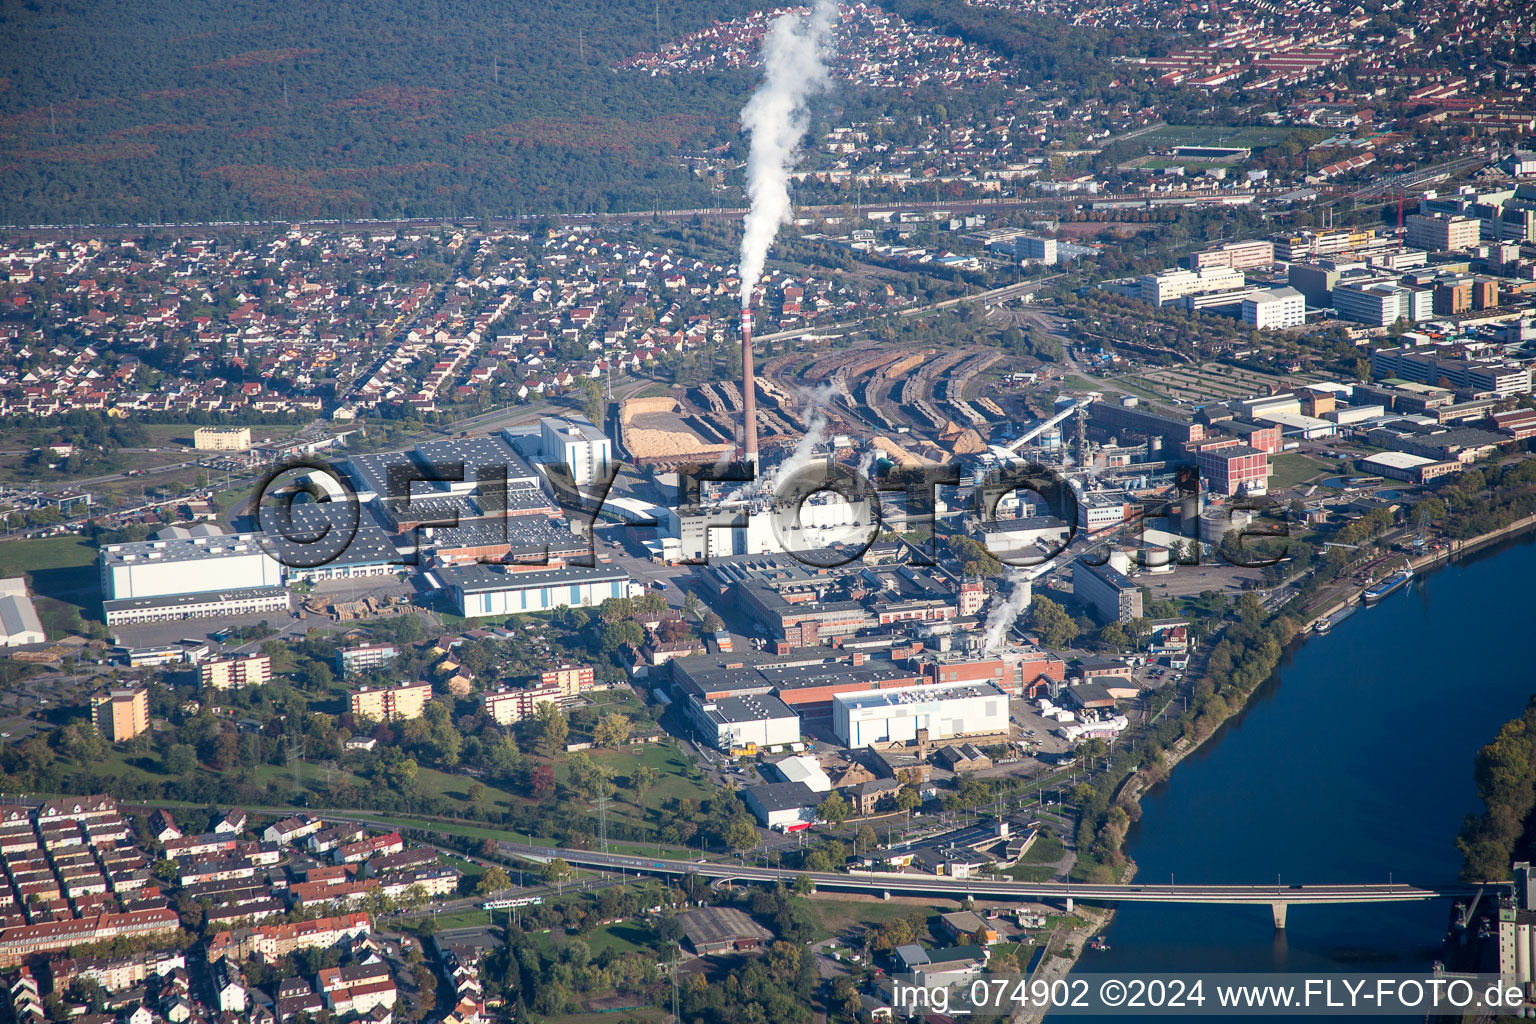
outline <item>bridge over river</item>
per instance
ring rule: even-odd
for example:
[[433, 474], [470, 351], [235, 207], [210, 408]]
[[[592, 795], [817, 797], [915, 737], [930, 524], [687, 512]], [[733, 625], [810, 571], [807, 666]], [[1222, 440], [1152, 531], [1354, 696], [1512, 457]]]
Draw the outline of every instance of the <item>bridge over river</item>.
[[713, 880], [790, 883], [804, 875], [819, 889], [876, 894], [887, 898], [893, 895], [928, 895], [952, 899], [1046, 900], [1063, 901], [1070, 912], [1074, 899], [1101, 902], [1159, 902], [1271, 906], [1276, 928], [1285, 928], [1287, 908], [1292, 905], [1419, 901], [1443, 897], [1476, 898], [1486, 889], [1510, 883], [1464, 883], [1427, 887], [1403, 883], [1211, 885], [1207, 884], [1097, 884], [1062, 882], [1024, 882], [986, 877], [961, 878], [911, 873], [870, 871], [808, 872], [716, 861], [657, 858], [501, 842], [503, 853], [541, 862], [559, 858], [576, 867], [666, 876], [693, 874]]

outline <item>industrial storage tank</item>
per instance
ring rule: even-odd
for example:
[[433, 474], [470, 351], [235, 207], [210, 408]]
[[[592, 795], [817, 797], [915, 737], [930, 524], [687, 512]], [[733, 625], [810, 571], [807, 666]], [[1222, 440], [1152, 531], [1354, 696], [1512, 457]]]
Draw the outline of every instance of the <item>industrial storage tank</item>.
[[1253, 519], [1253, 512], [1221, 506], [1209, 508], [1199, 516], [1199, 535], [1202, 542], [1213, 545], [1219, 545], [1226, 534], [1235, 530], [1242, 530], [1249, 526]]

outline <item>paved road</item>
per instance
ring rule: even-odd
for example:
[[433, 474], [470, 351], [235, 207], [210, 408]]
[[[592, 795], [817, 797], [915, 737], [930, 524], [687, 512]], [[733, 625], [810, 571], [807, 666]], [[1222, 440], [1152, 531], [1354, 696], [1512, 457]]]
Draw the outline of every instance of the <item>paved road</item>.
[[1264, 905], [1400, 902], [1431, 899], [1446, 896], [1470, 896], [1480, 891], [1480, 886], [1455, 883], [1436, 887], [1375, 883], [1310, 885], [1090, 884], [1064, 882], [1019, 882], [1003, 879], [970, 879], [887, 872], [808, 872], [716, 862], [640, 857], [504, 842], [499, 845], [504, 853], [544, 861], [557, 856], [576, 866], [666, 875], [696, 874], [704, 878], [741, 881], [788, 882], [806, 874], [818, 888], [891, 894], [908, 893], [957, 898], [986, 896], [1014, 900], [1047, 899]]

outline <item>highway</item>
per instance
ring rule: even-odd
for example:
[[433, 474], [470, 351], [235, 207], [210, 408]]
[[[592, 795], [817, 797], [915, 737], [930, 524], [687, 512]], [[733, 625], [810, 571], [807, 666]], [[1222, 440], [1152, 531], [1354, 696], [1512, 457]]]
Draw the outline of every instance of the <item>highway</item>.
[[988, 878], [963, 878], [891, 872], [810, 872], [718, 862], [642, 857], [501, 842], [502, 853], [546, 863], [557, 856], [573, 866], [660, 875], [695, 875], [716, 880], [789, 883], [805, 874], [818, 889], [897, 895], [924, 895], [955, 899], [982, 898], [1016, 901], [1041, 900], [1113, 902], [1151, 902], [1271, 906], [1277, 927], [1284, 927], [1286, 906], [1301, 905], [1419, 901], [1444, 897], [1472, 897], [1487, 886], [1460, 883], [1431, 887], [1395, 883], [1325, 884], [1320, 885], [1106, 884], [1059, 882], [1026, 882]]

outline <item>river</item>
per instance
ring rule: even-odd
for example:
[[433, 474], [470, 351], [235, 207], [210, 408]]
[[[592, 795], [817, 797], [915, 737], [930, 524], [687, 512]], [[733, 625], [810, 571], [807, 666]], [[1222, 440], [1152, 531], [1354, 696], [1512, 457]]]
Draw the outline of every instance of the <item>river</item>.
[[[1536, 688], [1528, 666], [1529, 615], [1521, 596], [1536, 578], [1536, 543], [1527, 535], [1432, 572], [1293, 650], [1245, 708], [1141, 800], [1143, 814], [1127, 835], [1127, 851], [1139, 865], [1138, 882], [1283, 883], [1408, 882], [1429, 885], [1455, 880], [1461, 863], [1453, 842], [1464, 816], [1479, 807], [1471, 775], [1475, 752], [1524, 707]], [[1269, 908], [1123, 903], [1106, 935], [1110, 950], [1083, 954], [1080, 971], [1421, 971], [1436, 958], [1449, 915], [1447, 899], [1417, 903], [1292, 907], [1283, 933], [1274, 930]]]

